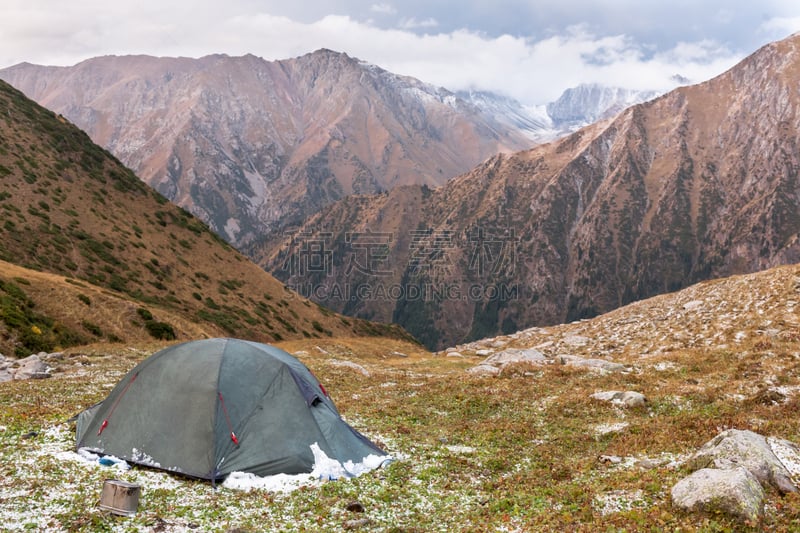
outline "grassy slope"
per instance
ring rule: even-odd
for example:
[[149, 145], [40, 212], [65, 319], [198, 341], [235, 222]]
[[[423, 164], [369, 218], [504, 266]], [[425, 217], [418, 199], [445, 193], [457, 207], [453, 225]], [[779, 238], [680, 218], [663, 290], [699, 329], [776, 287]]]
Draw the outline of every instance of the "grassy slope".
[[[74, 304], [75, 291], [63, 284], [63, 276], [79, 281], [84, 288], [91, 284], [104, 290], [84, 289], [104, 302], [114, 301], [124, 307], [146, 306], [155, 316], [168, 316], [180, 339], [206, 333], [270, 341], [293, 338], [362, 334], [400, 334], [397, 330], [340, 317], [285, 290], [283, 286], [214, 235], [206, 226], [153, 191], [108, 153], [92, 143], [85, 134], [60, 117], [34, 103], [6, 84], [0, 81], [0, 261], [62, 276], [62, 283], [49, 286], [57, 291], [56, 301], [44, 304], [51, 316], [93, 315], [94, 326], [76, 328], [73, 335], [95, 337], [98, 330], [108, 339], [138, 339], [139, 331], [128, 317], [108, 317], [82, 304], [66, 309]], [[8, 325], [8, 308], [0, 316], [0, 353], [24, 355], [29, 346], [20, 344], [28, 332]], [[46, 300], [41, 289], [22, 284], [23, 292], [38, 292], [38, 301]], [[5, 265], [0, 264], [0, 280], [14, 278]], [[52, 325], [37, 325], [48, 336]]]
[[[480, 345], [462, 346], [464, 358], [429, 354], [405, 342], [342, 338], [297, 340], [281, 345], [299, 355], [323, 382], [348, 420], [401, 459], [387, 468], [356, 479], [310, 487], [283, 497], [258, 491], [245, 494], [180, 480], [166, 474], [135, 470], [120, 476], [144, 484], [140, 513], [130, 519], [109, 517], [85, 502], [97, 502], [103, 479], [119, 475], [114, 471], [83, 466], [57, 455], [71, 446], [71, 430], [63, 419], [102, 397], [122, 373], [159, 346], [152, 344], [126, 348], [106, 346], [70, 351], [61, 364], [66, 372], [46, 381], [0, 384], [0, 517], [5, 523], [78, 530], [176, 528], [198, 525], [202, 530], [222, 531], [236, 526], [253, 532], [269, 528], [291, 531], [341, 530], [346, 521], [366, 517], [369, 531], [665, 531], [797, 531], [800, 526], [800, 497], [770, 493], [764, 522], [747, 528], [716, 515], [683, 514], [670, 505], [669, 488], [685, 475], [679, 461], [724, 428], [735, 427], [800, 442], [800, 321], [795, 307], [800, 303], [800, 266], [790, 266], [752, 275], [711, 282], [632, 305], [589, 321], [527, 331], [500, 339], [515, 347], [539, 346], [544, 351], [613, 359], [634, 367], [631, 373], [602, 375], [561, 365], [510, 368], [497, 378], [473, 377], [464, 371], [482, 359], [474, 354]], [[648, 406], [624, 411], [588, 397], [599, 390], [637, 390], [648, 396]], [[362, 364], [370, 373], [369, 377], [336, 363], [344, 359]], [[600, 435], [598, 425], [627, 422], [623, 430]], [[367, 508], [364, 516], [346, 511], [347, 504], [357, 500]], [[610, 454], [624, 459], [619, 465], [602, 460]]]

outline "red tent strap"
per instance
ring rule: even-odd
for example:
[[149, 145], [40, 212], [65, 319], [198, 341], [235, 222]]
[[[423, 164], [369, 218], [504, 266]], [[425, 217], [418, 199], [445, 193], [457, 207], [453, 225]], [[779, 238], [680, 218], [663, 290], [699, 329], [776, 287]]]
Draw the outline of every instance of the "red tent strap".
[[97, 433], [98, 437], [108, 425], [108, 421], [113, 414], [117, 407], [119, 403], [138, 376], [140, 372], [136, 372], [120, 394], [115, 401], [111, 409], [106, 417], [103, 421]]
[[218, 395], [220, 402], [228, 427], [230, 434], [231, 439], [238, 447], [239, 441], [233, 430], [231, 421], [222, 396], [221, 392], [218, 392]]

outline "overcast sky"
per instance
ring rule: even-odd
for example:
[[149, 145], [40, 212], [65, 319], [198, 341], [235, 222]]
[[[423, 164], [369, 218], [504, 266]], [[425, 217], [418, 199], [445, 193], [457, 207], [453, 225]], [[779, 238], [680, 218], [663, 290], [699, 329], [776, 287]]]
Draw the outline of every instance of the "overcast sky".
[[340, 51], [390, 70], [453, 90], [473, 88], [501, 92], [530, 105], [553, 101], [567, 87], [593, 82], [639, 89], [667, 90], [675, 85], [675, 74], [697, 83], [720, 73], [762, 45], [800, 30], [800, 3], [795, 0], [764, 0], [756, 2], [677, 0], [663, 1], [633, 0], [319, 0], [313, 1], [255, 0], [3, 0], [0, 15], [0, 68], [23, 62], [54, 65], [70, 65], [91, 57], [109, 54], [141, 54], [197, 57], [213, 53], [252, 54], [271, 60], [295, 57], [323, 47]]

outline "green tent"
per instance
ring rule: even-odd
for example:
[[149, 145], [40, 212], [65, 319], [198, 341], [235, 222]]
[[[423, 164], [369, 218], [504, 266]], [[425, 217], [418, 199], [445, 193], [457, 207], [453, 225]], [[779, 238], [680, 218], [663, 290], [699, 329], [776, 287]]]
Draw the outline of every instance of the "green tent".
[[234, 339], [208, 339], [174, 345], [154, 354], [132, 369], [114, 388], [105, 400], [77, 415], [76, 448], [118, 457], [127, 461], [213, 481], [238, 470], [262, 476], [280, 473], [294, 474], [312, 472], [314, 456], [310, 446], [315, 443], [331, 458], [340, 461], [358, 463], [370, 455], [386, 455], [383, 451], [343, 421], [321, 384], [303, 364], [287, 353], [273, 346]]

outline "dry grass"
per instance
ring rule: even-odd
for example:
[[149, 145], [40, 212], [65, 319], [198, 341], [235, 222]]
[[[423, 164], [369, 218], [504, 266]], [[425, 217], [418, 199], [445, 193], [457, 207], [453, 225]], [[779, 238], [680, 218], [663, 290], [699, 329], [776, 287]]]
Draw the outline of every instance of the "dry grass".
[[[634, 305], [590, 321], [524, 332], [504, 340], [519, 347], [540, 346], [541, 351], [610, 358], [631, 365], [632, 372], [603, 374], [564, 365], [516, 365], [493, 377], [474, 377], [465, 371], [482, 359], [469, 351], [480, 345], [462, 346], [463, 358], [426, 353], [417, 346], [396, 340], [355, 338], [311, 339], [280, 344], [299, 356], [325, 384], [347, 420], [400, 458], [388, 467], [356, 479], [311, 486], [287, 495], [236, 492], [172, 478], [166, 474], [136, 470], [124, 475], [145, 485], [140, 512], [133, 518], [113, 518], [85, 503], [95, 501], [106, 471], [56, 461], [55, 455], [71, 446], [66, 427], [50, 435], [51, 427], [100, 398], [127, 368], [162, 345], [127, 347], [107, 345], [69, 352], [62, 365], [65, 372], [48, 381], [0, 384], [0, 463], [4, 469], [0, 489], [5, 516], [24, 526], [18, 511], [23, 504], [37, 511], [31, 526], [79, 531], [201, 528], [222, 531], [234, 527], [257, 532], [265, 527], [288, 531], [340, 530], [348, 520], [367, 517], [367, 531], [796, 531], [800, 526], [800, 498], [770, 493], [763, 523], [742, 525], [716, 515], [685, 514], [672, 507], [668, 491], [684, 474], [680, 461], [724, 428], [747, 429], [800, 442], [800, 343], [786, 306], [791, 304], [797, 266], [704, 285]], [[646, 407], [622, 409], [589, 397], [600, 390], [636, 390], [648, 396]], [[53, 500], [68, 477], [73, 498]], [[366, 508], [364, 516], [345, 510], [355, 500]], [[733, 328], [716, 338], [716, 327], [728, 320]], [[369, 374], [339, 364], [342, 360], [360, 364]], [[663, 350], [649, 350], [655, 339], [663, 339]], [[697, 320], [688, 320], [687, 302], [702, 300], [688, 306]]]

